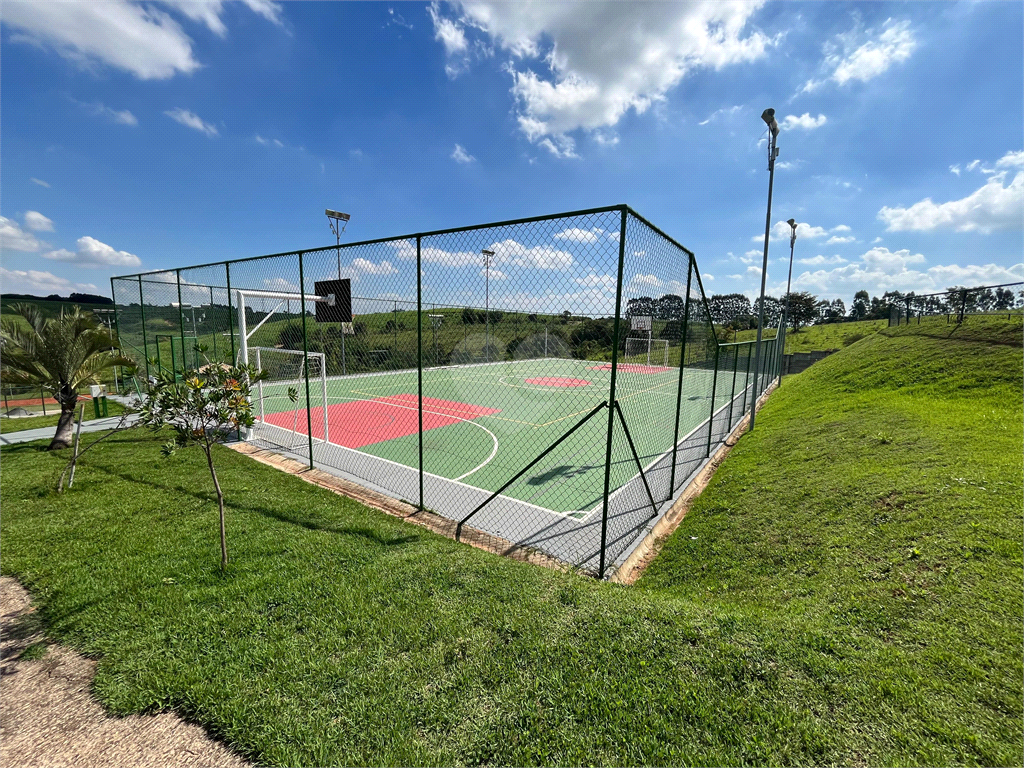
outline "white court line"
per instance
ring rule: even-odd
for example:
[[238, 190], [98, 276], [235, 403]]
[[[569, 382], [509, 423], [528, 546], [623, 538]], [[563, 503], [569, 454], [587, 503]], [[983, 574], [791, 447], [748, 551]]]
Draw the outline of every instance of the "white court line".
[[[489, 456], [480, 464], [468, 472], [455, 478], [441, 478], [456, 481], [460, 481], [478, 471], [491, 462], [498, 452], [499, 442], [497, 436], [484, 426], [469, 419], [456, 416], [452, 414], [424, 409], [423, 413], [429, 413], [455, 419], [462, 422], [468, 423], [484, 431], [491, 437], [493, 446]], [[418, 407], [408, 406], [376, 399], [356, 398], [350, 398], [342, 396], [329, 396], [328, 401], [339, 401], [375, 403], [418, 412]], [[340, 445], [327, 440], [332, 445]], [[363, 455], [372, 455], [359, 451]], [[271, 424], [269, 426], [280, 426]]]

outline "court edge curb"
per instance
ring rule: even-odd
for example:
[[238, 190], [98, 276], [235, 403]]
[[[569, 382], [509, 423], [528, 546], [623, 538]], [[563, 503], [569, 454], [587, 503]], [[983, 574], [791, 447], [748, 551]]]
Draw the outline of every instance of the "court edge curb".
[[[609, 582], [630, 586], [636, 582], [657, 556], [667, 540], [676, 530], [693, 504], [710, 482], [717, 470], [749, 425], [750, 415], [746, 414], [736, 425], [716, 451], [692, 477], [668, 511], [660, 517], [642, 540], [608, 578]], [[757, 412], [762, 409], [771, 393], [778, 387], [778, 379], [762, 393], [756, 408]], [[735, 441], [730, 444], [729, 440], [734, 437]]]
[[[261, 463], [295, 476], [305, 481], [405, 521], [425, 528], [448, 539], [455, 540], [457, 522], [432, 512], [419, 510], [414, 505], [398, 500], [321, 470], [311, 468], [306, 464], [244, 441], [232, 443], [225, 446]], [[511, 541], [466, 525], [462, 527], [460, 542], [493, 554], [559, 571], [573, 571], [572, 566], [538, 550], [516, 544]]]

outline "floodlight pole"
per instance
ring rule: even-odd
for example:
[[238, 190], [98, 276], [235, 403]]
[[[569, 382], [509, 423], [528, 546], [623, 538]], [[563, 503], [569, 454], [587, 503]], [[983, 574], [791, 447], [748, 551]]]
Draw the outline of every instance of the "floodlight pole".
[[489, 362], [489, 322], [490, 318], [489, 307], [489, 271], [491, 260], [495, 254], [492, 250], [483, 249], [480, 253], [484, 256], [485, 270], [485, 362]]
[[325, 213], [328, 219], [332, 231], [336, 236], [338, 279], [342, 280], [340, 256], [340, 235], [344, 232], [350, 218], [349, 214], [343, 213], [326, 208]]
[[750, 432], [754, 429], [757, 402], [758, 376], [760, 370], [766, 282], [771, 222], [771, 212], [775, 161], [778, 151], [776, 144], [779, 129], [775, 117], [774, 109], [768, 108], [762, 114], [762, 119], [768, 125], [769, 139], [769, 183], [762, 270], [757, 332], [756, 339], [756, 350], [753, 389], [754, 396], [751, 403], [750, 422]]
[[787, 284], [786, 298], [782, 328], [783, 328], [783, 348], [781, 353], [779, 371], [779, 385], [781, 386], [783, 374], [783, 369], [782, 364], [784, 361], [785, 338], [788, 333], [788, 324], [790, 304], [791, 281], [795, 242], [797, 235], [797, 222], [792, 218], [786, 222], [791, 226], [791, 251]]

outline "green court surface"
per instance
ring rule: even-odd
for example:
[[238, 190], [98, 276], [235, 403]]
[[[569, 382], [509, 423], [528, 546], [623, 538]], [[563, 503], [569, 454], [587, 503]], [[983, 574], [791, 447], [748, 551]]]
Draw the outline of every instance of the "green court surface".
[[[494, 492], [600, 405], [608, 402], [611, 373], [607, 362], [563, 359], [527, 360], [423, 370], [423, 467], [428, 473]], [[328, 442], [348, 450], [415, 468], [419, 466], [419, 421], [416, 370], [332, 377], [326, 380]], [[609, 409], [603, 408], [502, 494], [573, 518], [582, 518], [598, 508], [604, 495]], [[616, 396], [640, 461], [645, 468], [672, 449], [676, 433], [675, 416], [679, 382], [678, 368], [622, 363], [617, 374]], [[293, 433], [300, 445], [308, 441], [305, 383], [297, 380], [263, 383], [262, 420]], [[708, 419], [714, 371], [685, 368], [678, 436], [680, 440]], [[638, 465], [617, 415], [614, 421], [610, 486], [612, 492], [638, 475]], [[309, 406], [312, 435], [319, 442], [324, 435], [323, 382], [311, 376]], [[716, 409], [728, 405], [731, 392], [740, 393], [745, 385], [745, 372], [719, 371], [715, 400]], [[288, 387], [299, 384], [300, 402], [293, 405], [284, 394]]]

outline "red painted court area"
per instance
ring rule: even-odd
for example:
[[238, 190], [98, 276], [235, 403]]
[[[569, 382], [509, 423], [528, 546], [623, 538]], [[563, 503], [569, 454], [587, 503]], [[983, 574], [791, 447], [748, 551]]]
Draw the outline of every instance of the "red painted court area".
[[555, 377], [540, 377], [527, 379], [523, 380], [528, 384], [552, 387], [562, 387], [567, 388], [589, 386], [591, 382], [587, 380], [573, 378]]
[[[647, 374], [652, 374], [668, 372], [676, 369], [663, 366], [657, 366], [637, 364], [628, 364], [622, 363], [617, 366], [619, 372], [627, 372]], [[611, 370], [612, 366], [610, 362], [588, 368], [591, 370]]]
[[[415, 434], [419, 431], [418, 400], [416, 394], [402, 394], [373, 399], [334, 404], [327, 407], [328, 432], [329, 442], [351, 448], [355, 448]], [[486, 415], [497, 414], [499, 410], [459, 402], [424, 397], [423, 427], [424, 431], [454, 424]], [[266, 422], [290, 430], [294, 429], [304, 435], [308, 433], [305, 409], [264, 415]], [[313, 437], [323, 439], [324, 427], [323, 408], [314, 408], [310, 410]]]

